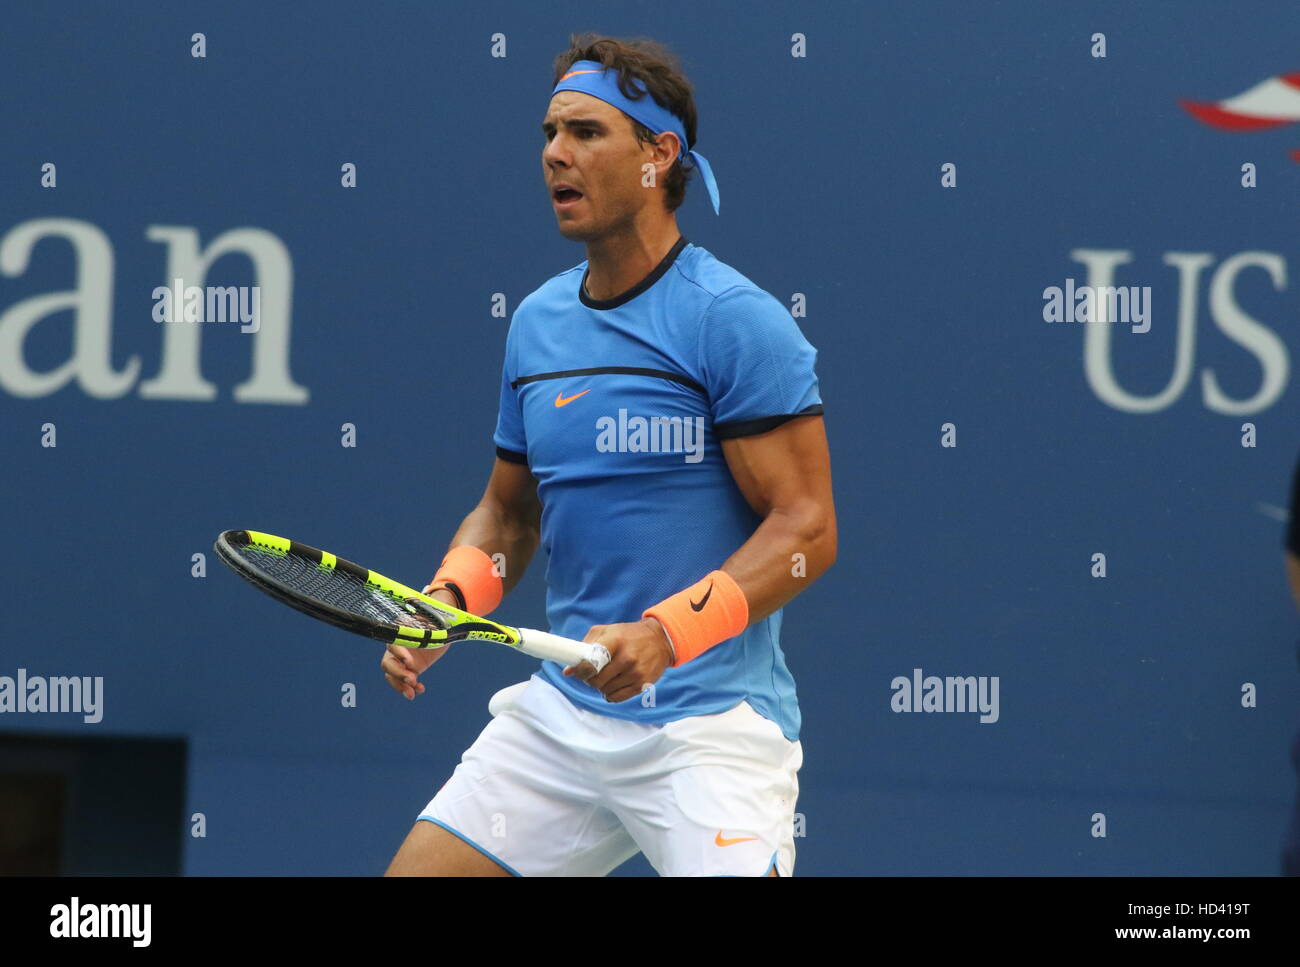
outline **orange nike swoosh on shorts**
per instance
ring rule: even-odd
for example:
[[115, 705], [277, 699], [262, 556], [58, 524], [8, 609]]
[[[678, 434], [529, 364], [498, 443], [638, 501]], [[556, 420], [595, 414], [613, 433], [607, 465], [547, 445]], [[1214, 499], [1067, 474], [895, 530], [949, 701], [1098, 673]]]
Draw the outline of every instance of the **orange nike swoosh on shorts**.
[[759, 837], [746, 837], [727, 839], [724, 838], [720, 830], [715, 838], [715, 845], [722, 847], [733, 845], [743, 842], [752, 841], [756, 841]]
[[558, 408], [564, 406], [591, 391], [588, 389], [567, 398], [563, 397], [562, 393], [558, 393], [555, 402], [555, 406]]

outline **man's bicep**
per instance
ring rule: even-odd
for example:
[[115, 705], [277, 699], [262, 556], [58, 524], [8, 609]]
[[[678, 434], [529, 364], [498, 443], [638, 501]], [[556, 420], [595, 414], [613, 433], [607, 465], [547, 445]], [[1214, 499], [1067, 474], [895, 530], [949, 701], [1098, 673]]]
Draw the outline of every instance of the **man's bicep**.
[[721, 440], [721, 447], [734, 480], [751, 508], [762, 518], [775, 509], [787, 509], [814, 504], [833, 514], [833, 503], [828, 445], [823, 418], [817, 414], [792, 418], [769, 432]]
[[506, 459], [498, 456], [495, 460], [482, 502], [490, 505], [511, 519], [535, 525], [540, 517], [541, 506], [537, 491], [537, 481], [527, 464]]

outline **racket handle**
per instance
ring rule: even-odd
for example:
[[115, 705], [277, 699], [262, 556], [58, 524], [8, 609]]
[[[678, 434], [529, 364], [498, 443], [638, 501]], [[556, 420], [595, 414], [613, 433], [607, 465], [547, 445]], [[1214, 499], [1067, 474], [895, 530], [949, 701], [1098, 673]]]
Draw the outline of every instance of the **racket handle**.
[[599, 671], [610, 661], [609, 651], [603, 645], [592, 643], [585, 643], [534, 629], [518, 628], [522, 641], [519, 650], [533, 657], [545, 660], [552, 660], [567, 666], [575, 665], [584, 660], [588, 661]]

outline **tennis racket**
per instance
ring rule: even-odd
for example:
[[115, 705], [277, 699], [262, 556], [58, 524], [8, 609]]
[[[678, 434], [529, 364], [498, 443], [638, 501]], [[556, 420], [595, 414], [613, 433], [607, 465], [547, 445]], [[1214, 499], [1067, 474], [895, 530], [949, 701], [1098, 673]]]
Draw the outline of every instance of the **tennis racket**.
[[537, 630], [511, 627], [465, 612], [333, 554], [288, 539], [250, 530], [227, 530], [217, 537], [214, 548], [221, 561], [250, 584], [292, 608], [335, 626], [375, 640], [418, 649], [439, 648], [461, 640], [490, 641], [510, 647], [536, 658], [574, 665], [586, 660], [599, 671], [611, 658], [605, 646], [580, 642]]

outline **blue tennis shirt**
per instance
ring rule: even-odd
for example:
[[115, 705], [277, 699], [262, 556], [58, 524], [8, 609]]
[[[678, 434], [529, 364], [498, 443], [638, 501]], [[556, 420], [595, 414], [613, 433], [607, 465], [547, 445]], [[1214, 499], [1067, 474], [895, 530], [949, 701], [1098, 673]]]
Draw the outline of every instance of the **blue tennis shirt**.
[[[751, 536], [762, 520], [748, 505], [730, 474], [719, 442], [725, 439], [766, 432], [796, 416], [822, 413], [813, 349], [779, 300], [683, 236], [644, 280], [615, 298], [597, 301], [586, 294], [587, 261], [550, 279], [518, 304], [507, 337], [498, 420], [494, 439], [500, 458], [529, 465], [539, 485], [542, 548], [546, 551], [547, 613], [551, 632], [581, 641], [593, 625], [640, 621], [643, 611], [715, 570]], [[563, 674], [559, 663], [543, 662], [541, 674], [578, 706], [593, 712], [643, 723], [663, 723], [690, 716], [721, 713], [745, 700], [795, 741], [801, 722], [794, 684], [780, 646], [781, 610], [678, 668], [667, 668], [652, 693], [609, 704], [595, 688]]]

